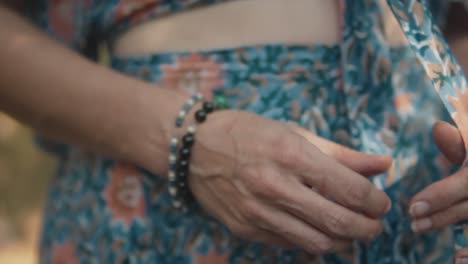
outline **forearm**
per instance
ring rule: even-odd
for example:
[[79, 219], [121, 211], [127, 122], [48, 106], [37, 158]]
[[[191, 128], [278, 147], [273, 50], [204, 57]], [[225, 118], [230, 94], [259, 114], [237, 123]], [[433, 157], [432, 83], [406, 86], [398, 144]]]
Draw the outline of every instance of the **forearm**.
[[3, 47], [0, 51], [0, 109], [31, 126], [42, 134], [68, 143], [77, 144], [94, 151], [133, 162], [157, 172], [163, 172], [167, 164], [167, 142], [177, 110], [181, 105], [184, 97], [169, 90], [157, 89], [153, 85], [119, 74], [85, 59], [50, 39], [7, 9], [0, 7], [0, 41]]

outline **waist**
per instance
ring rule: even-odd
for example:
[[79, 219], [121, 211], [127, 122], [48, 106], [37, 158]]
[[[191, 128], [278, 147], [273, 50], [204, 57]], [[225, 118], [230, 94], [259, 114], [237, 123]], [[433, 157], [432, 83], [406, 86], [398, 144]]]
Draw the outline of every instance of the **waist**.
[[276, 0], [253, 0], [245, 1], [237, 0], [190, 10], [149, 21], [134, 27], [118, 37], [114, 43], [113, 48], [114, 53], [118, 55], [130, 55], [150, 53], [178, 51], [194, 51], [239, 46], [273, 43], [281, 43], [295, 45], [309, 44], [313, 43], [330, 44], [338, 43], [340, 38], [339, 11], [337, 0], [296, 0], [292, 1]]
[[[132, 28], [118, 37], [113, 44], [113, 54], [118, 55], [135, 55], [182, 51], [187, 52], [243, 46], [276, 43], [280, 43], [288, 45], [312, 45], [316, 44], [333, 45], [339, 43], [341, 39], [341, 21], [343, 16], [339, 0], [296, 0], [292, 1], [276, 0], [238, 0], [194, 9], [148, 21]], [[389, 44], [399, 45], [405, 42], [405, 37], [388, 6], [384, 0], [378, 0], [381, 7], [381, 17], [384, 27], [382, 34], [387, 38]]]

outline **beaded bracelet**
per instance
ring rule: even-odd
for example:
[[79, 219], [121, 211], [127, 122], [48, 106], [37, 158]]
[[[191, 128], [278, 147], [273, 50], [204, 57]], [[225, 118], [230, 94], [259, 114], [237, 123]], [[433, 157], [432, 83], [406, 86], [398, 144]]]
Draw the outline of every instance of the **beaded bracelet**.
[[187, 205], [192, 199], [192, 195], [186, 183], [189, 173], [190, 158], [191, 154], [191, 149], [193, 145], [195, 140], [194, 135], [196, 131], [196, 125], [202, 123], [207, 119], [207, 115], [211, 113], [217, 109], [213, 103], [209, 102], [204, 102], [202, 109], [198, 110], [194, 115], [195, 119], [195, 124], [188, 126], [186, 134], [182, 138], [181, 147], [178, 154], [176, 161], [175, 173], [176, 175], [174, 196], [173, 197], [173, 206], [178, 209], [187, 210]]
[[[173, 203], [174, 207], [180, 207], [180, 203], [177, 199], [176, 172], [175, 174], [177, 156], [176, 155], [178, 143], [178, 138], [177, 133], [171, 137], [170, 141], [169, 156], [169, 168], [168, 172], [169, 188], [169, 193], [173, 199]], [[183, 124], [185, 117], [187, 114], [195, 104], [203, 99], [202, 95], [197, 93], [191, 96], [184, 104], [176, 119], [175, 124], [176, 128], [180, 128]]]
[[[204, 122], [208, 114], [218, 109], [227, 109], [227, 104], [224, 98], [225, 97], [215, 96], [214, 103], [210, 102], [204, 102], [202, 109], [196, 111], [194, 116], [196, 123], [187, 127], [187, 133], [183, 136], [180, 150], [178, 156], [176, 155], [179, 142], [177, 135], [174, 135], [171, 139], [170, 145], [169, 166], [169, 192], [171, 196], [173, 207], [185, 211], [188, 209], [186, 205], [191, 199], [192, 195], [186, 183], [189, 171], [189, 161], [191, 154], [191, 148], [194, 142], [194, 136], [196, 129], [196, 125]], [[195, 94], [184, 104], [183, 108], [179, 113], [175, 123], [176, 127], [180, 128], [183, 124], [185, 116], [196, 103], [203, 100], [203, 96], [199, 94]]]

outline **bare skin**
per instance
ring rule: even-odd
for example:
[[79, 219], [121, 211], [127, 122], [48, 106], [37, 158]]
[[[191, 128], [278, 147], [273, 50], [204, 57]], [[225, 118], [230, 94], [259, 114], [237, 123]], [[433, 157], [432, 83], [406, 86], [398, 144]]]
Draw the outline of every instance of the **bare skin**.
[[[382, 227], [379, 220], [390, 208], [390, 200], [384, 193], [373, 186], [365, 177], [385, 172], [391, 163], [391, 157], [357, 152], [321, 138], [298, 127], [274, 121], [246, 112], [231, 110], [215, 113], [198, 129], [191, 167], [190, 187], [201, 206], [225, 224], [238, 236], [263, 242], [300, 247], [311, 253], [319, 253], [339, 251], [353, 240], [369, 240], [378, 234]], [[173, 91], [123, 75], [89, 61], [45, 36], [7, 8], [0, 7], [0, 42], [4, 45], [0, 52], [0, 109], [29, 125], [43, 135], [115, 158], [132, 162], [160, 175], [166, 174], [169, 138], [173, 131], [173, 120], [186, 97]]]
[[[146, 54], [176, 51], [193, 51], [269, 43], [281, 43], [293, 45], [309, 45], [314, 42], [326, 45], [337, 45], [342, 38], [340, 0], [296, 0], [292, 1], [274, 0], [250, 0], [248, 1], [231, 1], [218, 5], [214, 5], [179, 13], [161, 18], [147, 21], [130, 29], [118, 37], [112, 46], [114, 54], [125, 56], [131, 54]], [[406, 43], [406, 39], [402, 30], [385, 0], [378, 0], [383, 14], [383, 32], [387, 42], [391, 45], [401, 45]], [[242, 13], [242, 20], [238, 15]]]

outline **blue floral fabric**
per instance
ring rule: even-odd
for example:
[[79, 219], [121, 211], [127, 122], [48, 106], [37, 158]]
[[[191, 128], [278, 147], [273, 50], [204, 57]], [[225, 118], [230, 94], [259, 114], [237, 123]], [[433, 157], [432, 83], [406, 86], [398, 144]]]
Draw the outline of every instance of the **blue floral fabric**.
[[[422, 263], [435, 264], [452, 263], [454, 237], [450, 227], [427, 234], [412, 234], [408, 213], [408, 202], [413, 195], [429, 184], [449, 174], [453, 168], [437, 150], [431, 137], [431, 127], [436, 120], [450, 118], [416, 55], [409, 46], [392, 47], [387, 43], [381, 26], [383, 19], [382, 5], [372, 0], [342, 0], [343, 22], [341, 42], [336, 45], [295, 46], [279, 44], [260, 45], [186, 53], [169, 53], [130, 57], [112, 56], [112, 67], [116, 70], [168, 88], [187, 93], [201, 92], [208, 98], [214, 95], [224, 95], [231, 108], [241, 109], [283, 122], [293, 121], [325, 138], [361, 151], [390, 154], [396, 160], [388, 172], [371, 178], [372, 182], [387, 193], [393, 202], [392, 209], [384, 219], [384, 232], [369, 243], [356, 243], [346, 253], [312, 256], [300, 250], [287, 250], [236, 239], [223, 224], [207, 215], [199, 208], [182, 215], [171, 208], [166, 180], [133, 164], [112, 160], [107, 157], [85, 152], [77, 147], [70, 147], [59, 156], [59, 168], [51, 184], [45, 209], [44, 228], [40, 249], [41, 263], [303, 263], [345, 264], [350, 263]], [[86, 12], [79, 25], [76, 18], [67, 26], [59, 26], [61, 19], [42, 15], [41, 26], [74, 48], [91, 29], [87, 27], [79, 27], [80, 33], [66, 33], [68, 29], [107, 20], [102, 14], [120, 14], [124, 24], [129, 22], [127, 9], [116, 8], [135, 1], [102, 1], [98, 6], [91, 0], [81, 2], [81, 7], [100, 11]], [[139, 1], [138, 4], [160, 2], [166, 5], [157, 10], [184, 8], [183, 1]], [[197, 5], [204, 1], [185, 1], [190, 4]], [[109, 12], [104, 12], [107, 3]]]
[[[468, 113], [466, 109], [468, 105], [467, 88], [468, 88], [466, 79], [462, 69], [444, 38], [431, 13], [421, 0], [405, 1], [401, 1], [389, 0], [389, 3], [407, 36], [410, 44], [425, 70], [427, 75], [431, 80], [435, 89], [453, 118], [465, 142], [465, 149], [468, 149], [468, 124], [466, 120]], [[468, 247], [468, 237], [466, 237], [466, 231], [468, 231], [468, 221], [455, 225], [455, 248]], [[464, 166], [468, 165], [468, 160], [465, 159]]]

